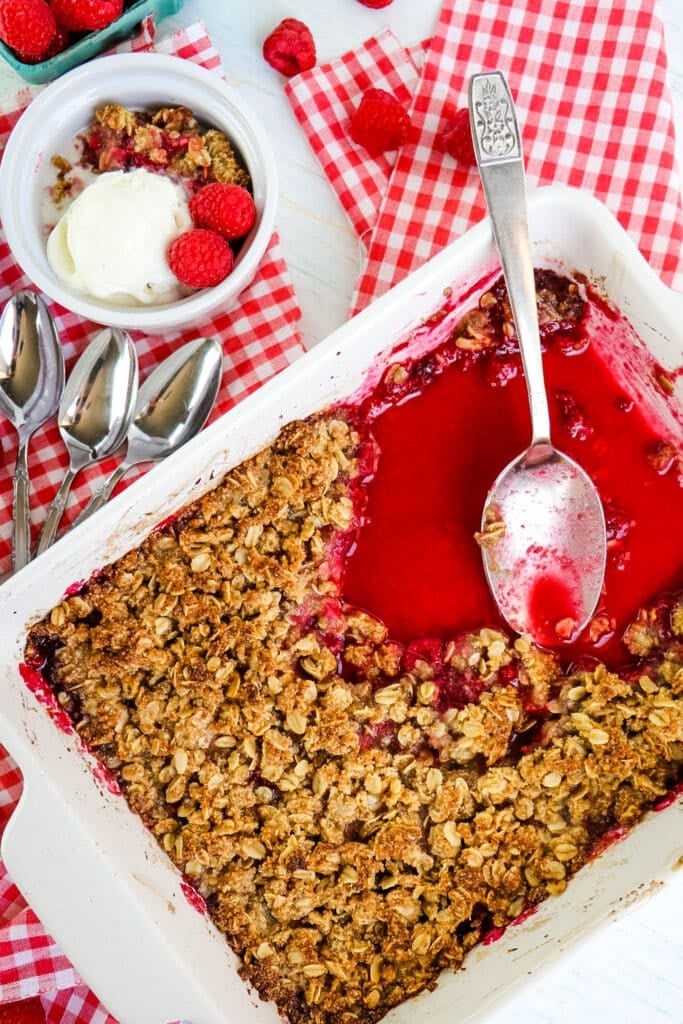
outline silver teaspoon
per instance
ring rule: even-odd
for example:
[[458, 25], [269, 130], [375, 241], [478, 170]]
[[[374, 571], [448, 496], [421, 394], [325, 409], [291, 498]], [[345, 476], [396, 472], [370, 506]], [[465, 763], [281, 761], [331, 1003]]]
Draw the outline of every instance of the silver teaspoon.
[[480, 537], [484, 566], [490, 588], [505, 619], [517, 631], [528, 634], [540, 644], [551, 645], [576, 637], [593, 615], [601, 593], [606, 561], [606, 531], [603, 507], [591, 478], [576, 462], [553, 447], [550, 440], [550, 419], [544, 380], [533, 268], [529, 246], [524, 165], [520, 135], [510, 90], [502, 73], [496, 72], [472, 76], [469, 89], [470, 122], [476, 156], [519, 341], [530, 407], [532, 435], [530, 446], [501, 471], [486, 499]]
[[70, 456], [70, 465], [50, 508], [38, 543], [37, 554], [41, 554], [54, 540], [74, 478], [83, 468], [112, 454], [122, 445], [131, 421], [137, 395], [137, 358], [132, 341], [127, 333], [117, 328], [105, 328], [97, 334], [77, 361], [67, 381], [58, 414], [59, 429]]
[[222, 374], [222, 349], [218, 341], [211, 338], [202, 338], [185, 344], [155, 368], [140, 387], [135, 414], [128, 431], [128, 443], [126, 457], [93, 496], [73, 525], [78, 525], [107, 501], [117, 483], [133, 466], [146, 462], [160, 460], [175, 451], [201, 430], [215, 403]]
[[63, 354], [55, 324], [42, 298], [30, 291], [20, 291], [13, 296], [4, 307], [0, 321], [0, 408], [18, 431], [18, 448], [14, 473], [13, 544], [13, 572], [21, 569], [30, 559], [29, 482], [27, 458], [28, 444], [33, 433], [56, 413], [64, 387], [64, 365]]

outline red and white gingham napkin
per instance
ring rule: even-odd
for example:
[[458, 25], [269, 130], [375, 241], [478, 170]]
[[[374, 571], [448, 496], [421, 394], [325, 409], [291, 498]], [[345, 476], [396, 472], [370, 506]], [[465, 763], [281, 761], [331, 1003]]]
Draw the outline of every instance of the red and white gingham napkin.
[[588, 4], [534, 0], [445, 0], [409, 109], [417, 137], [396, 154], [384, 154], [374, 160], [350, 140], [348, 119], [368, 85], [386, 88], [404, 102], [401, 89], [394, 85], [409, 58], [397, 40], [385, 34], [362, 47], [363, 57], [381, 52], [376, 77], [368, 79], [367, 65], [355, 52], [295, 78], [286, 86], [291, 105], [325, 171], [328, 146], [334, 146], [336, 170], [329, 177], [346, 211], [363, 210], [362, 219], [349, 214], [367, 247], [367, 257], [351, 307], [354, 314], [484, 217], [485, 205], [476, 169], [465, 168], [437, 148], [434, 141], [457, 109], [466, 105], [468, 81], [474, 72], [498, 69], [505, 73], [514, 97], [524, 142], [528, 178], [531, 184], [563, 183], [590, 191], [603, 201], [632, 236], [649, 262], [666, 283], [683, 291], [683, 223], [678, 172], [675, 167], [672, 110], [667, 83], [663, 29], [655, 0], [601, 0]]
[[[530, 183], [562, 182], [594, 192], [613, 211], [666, 283], [683, 289], [683, 223], [674, 153], [672, 114], [665, 78], [666, 61], [662, 28], [654, 0], [600, 0], [593, 4], [545, 3], [541, 0], [445, 0], [433, 40], [407, 47], [388, 30], [335, 61], [293, 78], [286, 87], [293, 110], [355, 229], [368, 250], [351, 312], [359, 310], [483, 216], [484, 204], [476, 171], [463, 168], [433, 146], [435, 137], [455, 110], [465, 105], [468, 79], [475, 71], [499, 69], [506, 73], [515, 99], [524, 140]], [[116, 1024], [85, 986], [2, 872], [0, 864], [0, 1002], [40, 994], [50, 1024]], [[247, 337], [248, 321], [260, 306], [259, 292], [242, 305], [239, 323], [220, 324], [223, 337], [230, 333], [235, 360], [231, 395], [222, 395], [223, 409], [289, 357], [296, 347], [282, 341], [293, 336], [296, 308], [280, 262], [272, 275], [282, 280], [275, 351], [263, 358], [258, 342], [247, 356], [237, 337]], [[398, 153], [372, 158], [349, 139], [347, 119], [369, 86], [388, 89], [409, 106], [418, 137]], [[11, 763], [0, 764], [0, 829], [20, 792], [20, 780]], [[195, 60], [192, 41], [183, 55]], [[258, 336], [274, 329], [271, 322]]]

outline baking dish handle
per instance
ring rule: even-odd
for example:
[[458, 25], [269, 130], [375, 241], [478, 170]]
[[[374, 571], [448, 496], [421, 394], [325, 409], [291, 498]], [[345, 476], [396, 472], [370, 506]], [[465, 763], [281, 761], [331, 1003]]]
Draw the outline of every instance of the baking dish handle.
[[[180, 1020], [203, 1024], [224, 1024], [226, 1017], [200, 980], [202, 969], [196, 963], [197, 946], [206, 948], [196, 930], [207, 928], [209, 923], [187, 904], [178, 874], [177, 903], [170, 907], [164, 876], [165, 864], [150, 863], [146, 877], [116, 864], [117, 884], [112, 886], [111, 850], [106, 850], [81, 825], [48, 777], [25, 777], [21, 800], [5, 828], [0, 851], [12, 880], [76, 969], [113, 1015], [126, 1024], [164, 1024]], [[188, 955], [181, 960], [177, 954], [177, 939], [160, 943], [159, 934], [171, 919], [171, 931], [184, 924]], [[124, 827], [129, 812], [121, 815]], [[103, 804], [110, 795], [102, 792]]]

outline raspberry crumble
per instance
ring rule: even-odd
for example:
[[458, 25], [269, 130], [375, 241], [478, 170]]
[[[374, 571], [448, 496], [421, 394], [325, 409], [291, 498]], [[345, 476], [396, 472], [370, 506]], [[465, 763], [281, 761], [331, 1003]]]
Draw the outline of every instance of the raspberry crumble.
[[119, 104], [110, 104], [96, 110], [94, 122], [74, 140], [71, 151], [53, 156], [52, 162], [56, 170], [56, 180], [50, 191], [50, 201], [59, 208], [65, 200], [73, 199], [91, 179], [91, 175], [108, 171], [138, 168], [164, 172], [185, 183], [189, 191], [195, 191], [200, 185], [217, 182], [239, 185], [247, 190], [251, 188], [251, 180], [242, 158], [222, 131], [202, 126], [187, 107], [161, 108], [153, 112], [133, 111]]
[[[459, 967], [468, 950], [564, 887], [613, 831], [630, 828], [680, 781], [683, 761], [683, 601], [680, 541], [652, 560], [652, 549], [683, 514], [680, 451], [670, 438], [657, 438], [605, 372], [597, 380], [607, 418], [589, 399], [590, 378], [600, 367], [586, 332], [586, 304], [576, 283], [542, 271], [536, 279], [550, 381], [562, 381], [554, 412], [591, 464], [609, 511], [611, 558], [604, 603], [580, 642], [545, 650], [504, 630], [484, 586], [474, 531], [482, 507], [477, 488], [493, 477], [482, 461], [505, 458], [527, 426], [511, 410], [524, 407], [519, 359], [503, 284], [485, 291], [441, 346], [411, 363], [395, 364], [365, 399], [286, 426], [268, 447], [227, 474], [215, 489], [160, 526], [142, 544], [65, 598], [28, 636], [26, 664], [41, 672], [82, 739], [119, 783], [128, 802], [201, 897], [242, 964], [242, 974], [293, 1023], [377, 1022], [392, 1006], [436, 984], [441, 970]], [[445, 492], [428, 474], [452, 452], [454, 436], [471, 455], [465, 484]], [[635, 449], [627, 489], [598, 438], [609, 437], [610, 416]], [[464, 539], [444, 540], [444, 502], [473, 504], [464, 518], [474, 562], [467, 563]], [[404, 522], [386, 538], [388, 508]]]
[[96, 109], [95, 121], [72, 141], [72, 151], [52, 157], [56, 177], [49, 189], [44, 210], [48, 260], [57, 277], [75, 291], [116, 304], [160, 304], [179, 300], [197, 289], [215, 286], [226, 278], [257, 217], [251, 180], [242, 158], [222, 131], [202, 126], [187, 107], [162, 108], [152, 112], [134, 111], [116, 103]]

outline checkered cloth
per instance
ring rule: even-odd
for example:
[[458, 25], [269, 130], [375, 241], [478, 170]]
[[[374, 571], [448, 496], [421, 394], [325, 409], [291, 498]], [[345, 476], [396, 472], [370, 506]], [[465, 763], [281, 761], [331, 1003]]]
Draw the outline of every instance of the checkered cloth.
[[[497, 69], [505, 73], [514, 97], [523, 136], [529, 182], [534, 185], [562, 183], [592, 192], [605, 203], [635, 240], [647, 260], [666, 283], [683, 291], [683, 223], [678, 172], [675, 167], [672, 110], [666, 79], [666, 59], [662, 23], [654, 0], [602, 0], [589, 4], [559, 2], [549, 5], [539, 0], [445, 0], [433, 39], [427, 47], [421, 72], [415, 49], [409, 52], [388, 32], [330, 64], [299, 75], [286, 87], [292, 108], [366, 248], [366, 259], [350, 312], [357, 312], [484, 217], [485, 204], [476, 169], [466, 168], [436, 148], [435, 141], [457, 109], [466, 106], [468, 82], [472, 73]], [[369, 85], [390, 90], [404, 103], [406, 89], [418, 78], [409, 109], [417, 137], [399, 151], [372, 159], [349, 137], [349, 116]]]
[[[600, 0], [590, 5], [532, 0], [445, 0], [433, 39], [407, 48], [388, 30], [330, 64], [318, 67], [291, 80], [285, 88], [294, 112], [357, 233], [366, 245], [367, 259], [352, 306], [354, 313], [484, 216], [484, 204], [476, 172], [462, 167], [434, 148], [434, 138], [457, 109], [465, 105], [468, 78], [473, 72], [496, 68], [505, 72], [515, 98], [524, 139], [528, 174], [532, 185], [559, 181], [594, 192], [615, 213], [659, 275], [671, 286], [683, 288], [682, 220], [677, 172], [674, 167], [672, 113], [665, 80], [666, 62], [662, 28], [655, 4], [646, 0]], [[0, 1002], [40, 993], [50, 1024], [115, 1024], [42, 929], [7, 878], [0, 885], [0, 969]], [[397, 154], [384, 154], [374, 160], [353, 144], [348, 135], [348, 118], [366, 87], [387, 88], [409, 106], [418, 137]], [[0, 800], [0, 827], [8, 817], [21, 785], [13, 766], [7, 765], [5, 795]], [[240, 385], [245, 381], [240, 368], [234, 369]], [[282, 330], [292, 321], [285, 315]]]

